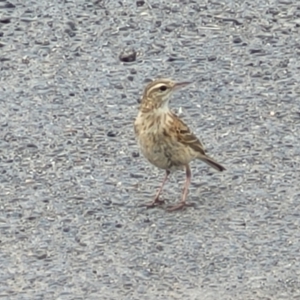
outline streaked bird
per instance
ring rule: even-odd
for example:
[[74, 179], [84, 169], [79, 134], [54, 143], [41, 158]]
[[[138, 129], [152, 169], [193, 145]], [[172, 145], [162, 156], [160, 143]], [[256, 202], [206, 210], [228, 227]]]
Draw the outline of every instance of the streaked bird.
[[140, 106], [138, 115], [135, 121], [134, 126], [135, 132], [141, 151], [147, 160], [158, 168], [166, 170], [164, 179], [153, 201], [146, 206], [153, 207], [164, 202], [158, 198], [170, 173], [175, 170], [181, 170], [185, 169], [186, 175], [186, 179], [181, 201], [177, 204], [169, 208], [170, 211], [177, 210], [189, 205], [186, 201], [189, 187], [191, 180], [191, 170], [189, 164], [193, 159], [198, 159], [206, 163], [210, 166], [219, 171], [224, 171], [225, 168], [206, 154], [202, 144], [185, 123], [169, 109], [169, 100], [173, 92], [190, 84], [190, 82], [176, 82], [166, 79], [158, 79], [148, 84], [144, 91]]

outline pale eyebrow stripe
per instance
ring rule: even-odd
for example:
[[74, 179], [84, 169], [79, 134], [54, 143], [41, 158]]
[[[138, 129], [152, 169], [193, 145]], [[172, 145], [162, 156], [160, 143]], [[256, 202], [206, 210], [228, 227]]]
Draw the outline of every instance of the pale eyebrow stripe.
[[161, 86], [165, 86], [167, 84], [160, 82], [156, 82], [158, 83], [153, 83], [153, 86], [149, 88], [147, 94], [150, 94], [152, 91], [157, 89], [161, 87]]

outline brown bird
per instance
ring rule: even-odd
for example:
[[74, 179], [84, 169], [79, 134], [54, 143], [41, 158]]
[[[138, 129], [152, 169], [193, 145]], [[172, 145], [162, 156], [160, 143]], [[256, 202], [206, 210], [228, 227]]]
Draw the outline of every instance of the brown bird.
[[146, 206], [153, 207], [164, 202], [158, 198], [171, 171], [176, 170], [185, 169], [186, 173], [186, 179], [181, 202], [169, 208], [170, 211], [180, 209], [190, 204], [186, 203], [187, 194], [191, 179], [191, 170], [189, 164], [193, 159], [200, 159], [218, 171], [222, 171], [226, 169], [206, 154], [202, 144], [185, 123], [169, 109], [169, 102], [171, 94], [178, 89], [187, 86], [191, 82], [185, 82], [177, 83], [167, 79], [158, 79], [148, 84], [144, 91], [138, 115], [135, 121], [134, 126], [135, 132], [141, 151], [148, 161], [157, 167], [166, 170], [166, 175], [153, 201]]

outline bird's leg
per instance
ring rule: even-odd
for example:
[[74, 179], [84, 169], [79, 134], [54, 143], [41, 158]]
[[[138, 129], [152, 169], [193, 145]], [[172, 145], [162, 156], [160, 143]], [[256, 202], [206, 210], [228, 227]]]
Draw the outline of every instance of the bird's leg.
[[166, 173], [162, 183], [159, 189], [156, 194], [156, 195], [154, 199], [151, 203], [145, 205], [150, 208], [160, 204], [164, 203], [164, 200], [160, 200], [159, 197], [163, 188], [164, 185], [167, 180], [170, 173], [170, 171], [168, 170], [166, 170]]
[[188, 195], [188, 190], [191, 180], [191, 170], [189, 166], [190, 165], [186, 165], [186, 179], [182, 196], [182, 201], [177, 204], [169, 208], [168, 211], [173, 211], [181, 209], [187, 206], [191, 206], [193, 204], [190, 204], [186, 203], [187, 193]]

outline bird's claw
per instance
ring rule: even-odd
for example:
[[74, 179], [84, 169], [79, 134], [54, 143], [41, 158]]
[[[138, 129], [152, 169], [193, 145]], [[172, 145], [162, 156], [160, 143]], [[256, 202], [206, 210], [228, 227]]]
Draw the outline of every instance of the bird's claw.
[[194, 205], [193, 203], [187, 203], [182, 201], [180, 202], [177, 204], [176, 204], [173, 206], [168, 207], [167, 210], [168, 211], [170, 212], [173, 211], [184, 209], [187, 207], [191, 206], [195, 206]]
[[148, 208], [153, 208], [159, 205], [160, 205], [164, 204], [164, 200], [160, 200], [159, 198], [155, 198], [153, 201], [147, 204], [144, 205]]

